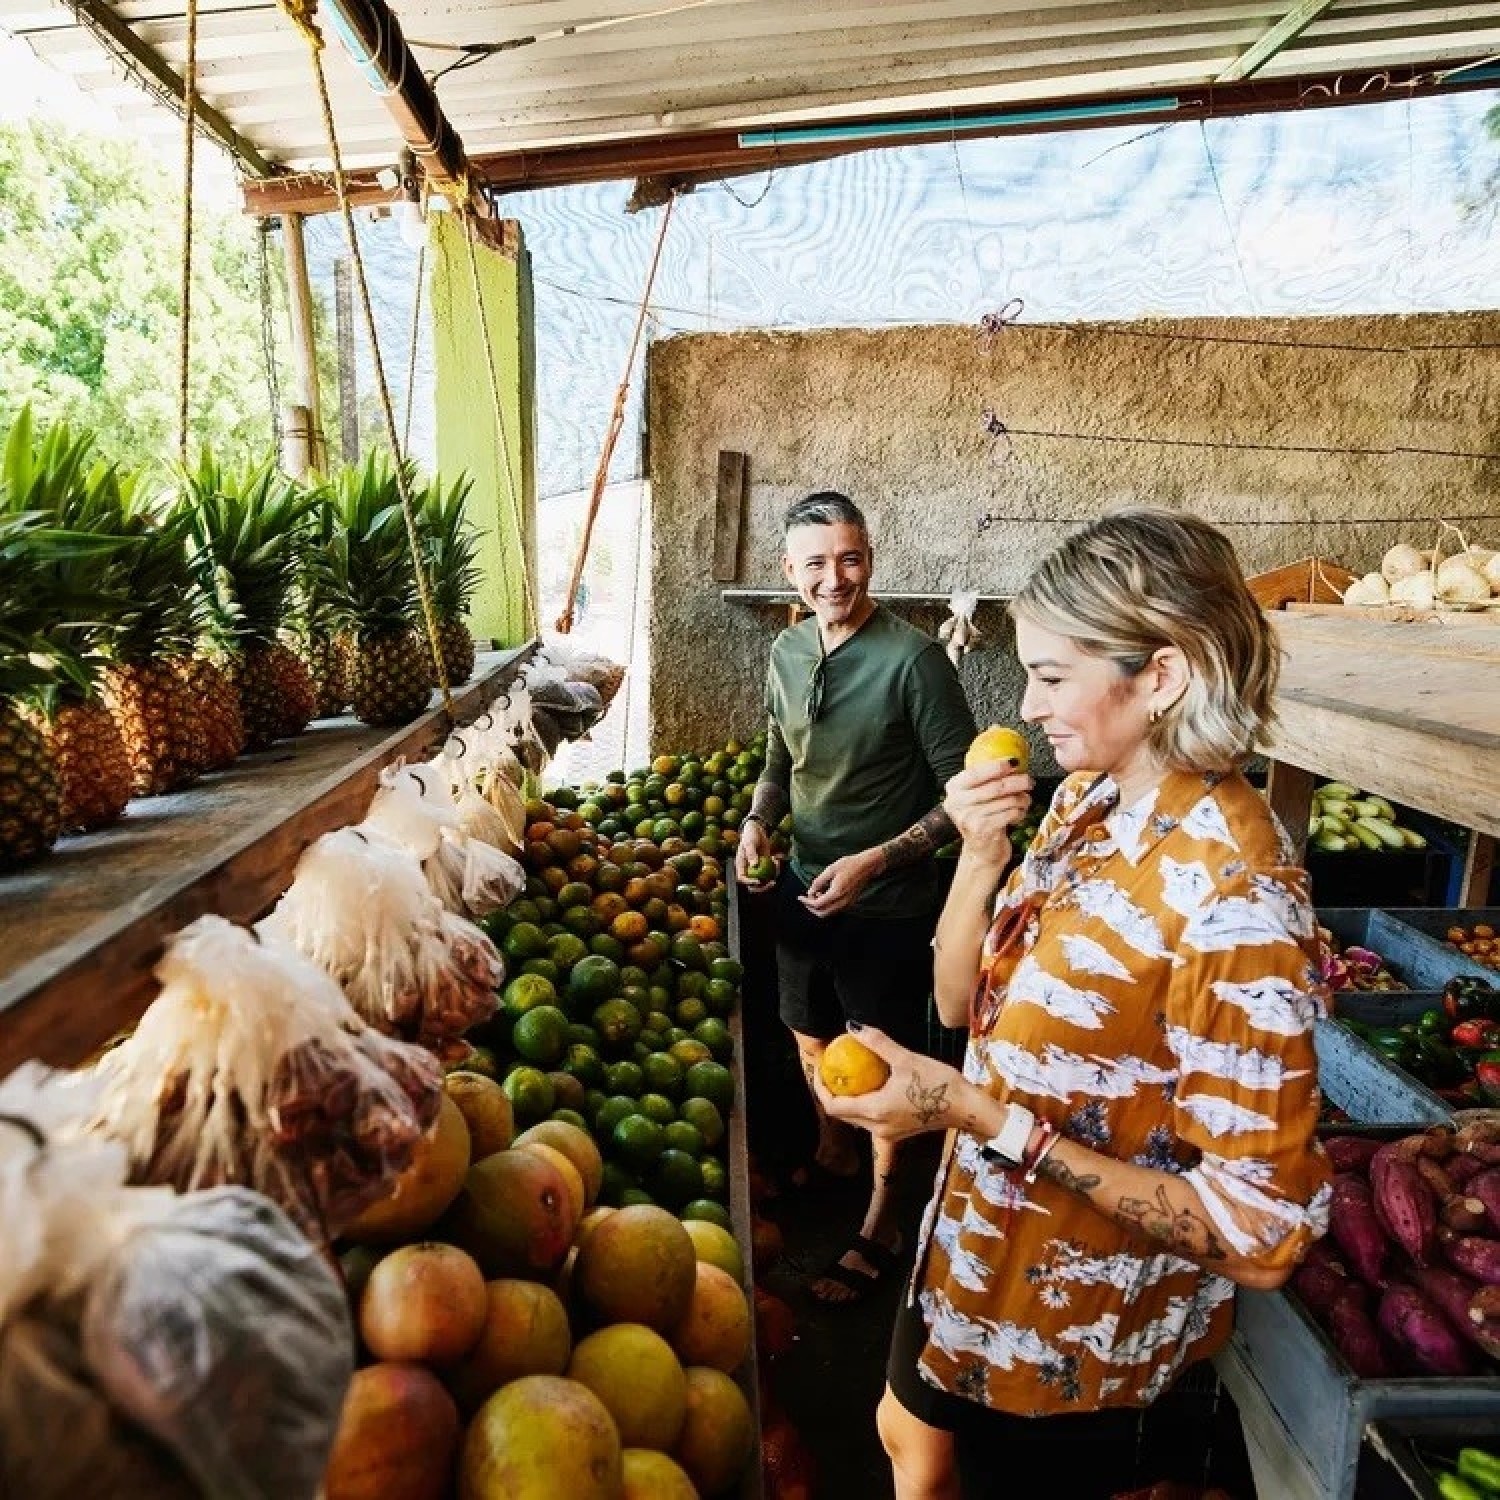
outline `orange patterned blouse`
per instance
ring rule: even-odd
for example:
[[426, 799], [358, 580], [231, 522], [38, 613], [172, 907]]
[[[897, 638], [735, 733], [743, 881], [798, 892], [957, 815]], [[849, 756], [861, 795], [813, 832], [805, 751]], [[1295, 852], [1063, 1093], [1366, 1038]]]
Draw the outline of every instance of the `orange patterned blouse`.
[[[1328, 1004], [1313, 962], [1315, 924], [1305, 875], [1264, 800], [1243, 776], [1172, 773], [1138, 805], [1124, 810], [1111, 780], [1076, 774], [1061, 785], [1036, 840], [1004, 889], [986, 945], [965, 1075], [999, 1098], [1014, 1098], [1093, 1151], [1186, 1177], [1220, 1236], [1236, 1253], [1275, 1268], [1292, 1264], [1327, 1227], [1330, 1166], [1314, 1135], [1320, 1104], [1312, 1026]], [[1231, 1331], [1234, 1284], [1112, 1222], [1070, 1189], [986, 1162], [976, 1137], [954, 1132], [924, 1225], [913, 1286], [929, 1330], [921, 1374], [938, 1387], [1004, 1412], [1039, 1415], [1149, 1404], [1187, 1363], [1214, 1353]]]

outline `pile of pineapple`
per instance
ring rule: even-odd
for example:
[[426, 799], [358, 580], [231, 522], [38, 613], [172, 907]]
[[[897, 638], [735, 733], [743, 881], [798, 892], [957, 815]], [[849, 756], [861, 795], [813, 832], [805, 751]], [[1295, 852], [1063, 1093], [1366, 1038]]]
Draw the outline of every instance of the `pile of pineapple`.
[[[251, 751], [300, 734], [311, 720], [351, 711], [369, 725], [400, 725], [427, 709], [437, 679], [393, 463], [380, 451], [324, 482], [293, 482], [270, 459], [233, 469], [210, 455], [161, 483], [98, 458], [92, 438], [61, 423], [40, 427], [24, 409], [4, 434], [0, 473], [0, 869], [12, 868], [48, 850], [63, 832], [97, 829], [121, 817], [130, 798], [167, 794]], [[409, 462], [405, 475], [414, 501], [447, 681], [457, 686], [473, 673], [475, 645], [463, 618], [479, 581], [476, 538], [464, 519], [471, 480], [425, 481]]]

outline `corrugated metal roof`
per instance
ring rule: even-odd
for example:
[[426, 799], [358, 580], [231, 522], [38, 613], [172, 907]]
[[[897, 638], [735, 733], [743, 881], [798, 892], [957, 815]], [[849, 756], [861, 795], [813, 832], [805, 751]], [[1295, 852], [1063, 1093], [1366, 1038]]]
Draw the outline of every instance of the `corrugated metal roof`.
[[[1287, 16], [1313, 18], [1255, 71], [1262, 80], [1418, 65], [1451, 66], [1500, 54], [1500, 4], [1398, 0], [1184, 0], [1164, 5], [1122, 0], [1032, 0], [1025, 4], [956, 0], [880, 3], [876, 0], [645, 0], [635, 8], [575, 0], [500, 5], [496, 0], [408, 0], [393, 7], [421, 68], [433, 75], [464, 55], [422, 44], [511, 43], [537, 37], [441, 77], [437, 95], [469, 154], [559, 147], [719, 128], [782, 126], [806, 120], [1047, 101], [1203, 85], [1220, 78]], [[324, 169], [329, 163], [304, 40], [272, 0], [201, 0], [197, 85], [202, 98], [271, 163], [291, 169]], [[173, 130], [173, 122], [149, 108], [126, 71], [59, 0], [0, 0], [0, 27], [26, 39], [40, 56], [147, 129]], [[392, 161], [401, 142], [385, 107], [340, 46], [330, 40], [326, 67], [346, 166], [380, 166]], [[186, 27], [183, 0], [116, 0], [112, 12], [175, 73], [184, 68]], [[560, 37], [546, 34], [603, 21], [614, 23]]]

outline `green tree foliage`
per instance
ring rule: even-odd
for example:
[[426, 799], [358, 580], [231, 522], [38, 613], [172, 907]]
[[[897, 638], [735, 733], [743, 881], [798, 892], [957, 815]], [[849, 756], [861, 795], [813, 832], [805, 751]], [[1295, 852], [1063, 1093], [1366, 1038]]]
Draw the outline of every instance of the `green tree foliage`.
[[[176, 457], [180, 196], [172, 175], [130, 144], [46, 122], [0, 125], [0, 424], [29, 401], [39, 420], [65, 419], [95, 431], [102, 454], [132, 464]], [[191, 440], [194, 451], [206, 443], [223, 453], [263, 453], [273, 432], [263, 350], [257, 227], [246, 216], [200, 209], [194, 220], [193, 334], [190, 373]], [[278, 287], [273, 321], [277, 334], [285, 326]]]

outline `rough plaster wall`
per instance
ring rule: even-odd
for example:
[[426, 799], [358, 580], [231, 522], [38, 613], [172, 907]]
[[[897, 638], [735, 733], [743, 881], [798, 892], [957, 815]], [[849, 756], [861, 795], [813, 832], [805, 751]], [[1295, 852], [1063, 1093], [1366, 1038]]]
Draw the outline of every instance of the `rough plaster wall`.
[[[1131, 324], [1136, 332], [1405, 348], [1415, 344], [1491, 344], [1492, 350], [1386, 354], [1134, 336], [1080, 326], [1067, 330], [1008, 328], [985, 348], [969, 327], [678, 336], [652, 345], [648, 361], [652, 549], [651, 746], [704, 748], [761, 723], [761, 685], [771, 638], [787, 617], [784, 607], [725, 603], [711, 575], [717, 451], [748, 453], [750, 485], [737, 587], [780, 587], [778, 519], [789, 502], [818, 487], [847, 491], [867, 513], [875, 552], [874, 591], [1011, 593], [1073, 523], [1127, 498], [1195, 510], [1227, 527], [1248, 573], [1317, 554], [1362, 572], [1396, 539], [1431, 545], [1438, 520], [1500, 514], [1500, 463], [1415, 455], [1302, 453], [1068, 441], [1017, 435], [1011, 460], [995, 464], [979, 413], [990, 405], [1012, 429], [1150, 436], [1181, 441], [1374, 450], [1405, 447], [1500, 452], [1500, 314], [1301, 320], [1206, 320]], [[989, 605], [979, 613], [986, 646], [965, 659], [960, 670], [978, 721], [1015, 721], [1021, 683], [1003, 608]], [[914, 622], [934, 631], [947, 611], [899, 606]], [[1471, 539], [1500, 547], [1500, 523], [1470, 526]], [[1041, 749], [1038, 770], [1055, 769]]]

